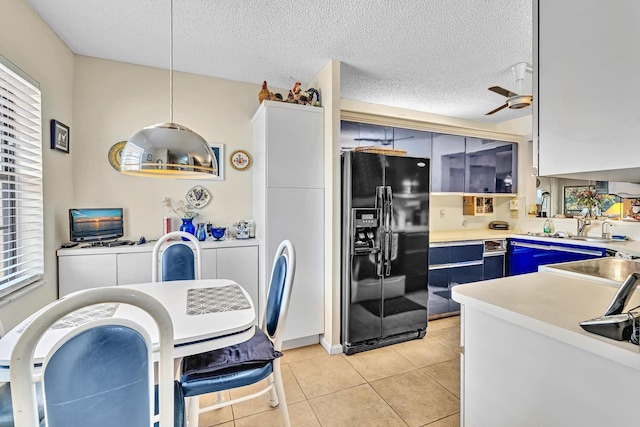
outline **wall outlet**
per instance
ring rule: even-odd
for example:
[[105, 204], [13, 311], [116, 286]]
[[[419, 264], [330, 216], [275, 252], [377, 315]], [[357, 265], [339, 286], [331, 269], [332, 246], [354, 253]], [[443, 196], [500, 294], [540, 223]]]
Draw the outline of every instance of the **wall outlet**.
[[445, 217], [445, 213], [446, 213], [445, 209], [440, 209], [439, 214], [440, 214], [440, 218], [444, 218]]
[[[518, 199], [511, 199], [509, 204], [510, 208], [511, 211], [515, 211], [519, 210], [519, 203]], [[513, 216], [512, 217], [513, 219]]]

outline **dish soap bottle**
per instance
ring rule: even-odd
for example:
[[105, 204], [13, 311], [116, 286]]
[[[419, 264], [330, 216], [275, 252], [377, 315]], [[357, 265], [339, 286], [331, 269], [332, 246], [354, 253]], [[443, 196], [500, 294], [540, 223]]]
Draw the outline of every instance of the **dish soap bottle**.
[[543, 232], [546, 234], [550, 234], [553, 232], [552, 229], [552, 224], [550, 220], [551, 219], [546, 219], [543, 228]]

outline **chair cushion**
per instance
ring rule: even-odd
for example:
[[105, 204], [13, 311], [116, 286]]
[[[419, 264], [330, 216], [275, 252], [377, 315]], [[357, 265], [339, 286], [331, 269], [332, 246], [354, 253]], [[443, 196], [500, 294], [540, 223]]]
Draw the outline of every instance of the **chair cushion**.
[[191, 280], [195, 279], [195, 261], [193, 251], [189, 246], [181, 243], [174, 243], [167, 247], [162, 256], [162, 281], [187, 280]]
[[266, 307], [266, 327], [267, 331], [271, 336], [275, 335], [278, 326], [278, 322], [283, 302], [284, 289], [286, 281], [287, 265], [287, 258], [282, 254], [277, 260], [274, 265], [269, 288]]
[[153, 396], [150, 387], [149, 350], [144, 339], [138, 331], [122, 325], [101, 325], [84, 331], [65, 342], [49, 359], [45, 369], [43, 386], [45, 399], [47, 424], [53, 426], [76, 426], [78, 420], [82, 420], [82, 425], [101, 426], [150, 425], [150, 406]]
[[182, 375], [182, 385], [185, 398], [189, 397], [221, 391], [245, 386], [253, 384], [266, 378], [273, 372], [273, 361], [261, 364], [247, 365], [215, 371], [209, 376], [200, 375], [199, 377], [186, 375]]
[[222, 371], [244, 366], [250, 369], [260, 366], [282, 356], [282, 353], [274, 349], [273, 344], [260, 328], [254, 326], [254, 336], [250, 339], [237, 345], [227, 347], [195, 355], [184, 357], [182, 364], [182, 375], [192, 378], [215, 375], [218, 371]]

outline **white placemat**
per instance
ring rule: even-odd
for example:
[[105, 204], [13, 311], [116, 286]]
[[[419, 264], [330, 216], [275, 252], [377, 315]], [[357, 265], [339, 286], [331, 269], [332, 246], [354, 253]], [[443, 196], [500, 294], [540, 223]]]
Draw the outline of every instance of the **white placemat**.
[[229, 285], [225, 286], [206, 288], [188, 289], [186, 313], [189, 315], [198, 315], [217, 312], [228, 311], [234, 311], [251, 308], [251, 304], [247, 301], [241, 288], [237, 285]]
[[[49, 329], [58, 329], [76, 327], [97, 319], [108, 318], [112, 317], [119, 306], [119, 303], [105, 303], [85, 307], [68, 314], [53, 324]], [[18, 331], [20, 334], [32, 321], [27, 321]]]

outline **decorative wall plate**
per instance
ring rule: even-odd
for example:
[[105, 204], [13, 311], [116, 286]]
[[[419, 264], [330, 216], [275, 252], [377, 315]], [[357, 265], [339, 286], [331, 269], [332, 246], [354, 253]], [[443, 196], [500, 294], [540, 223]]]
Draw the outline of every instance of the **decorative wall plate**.
[[250, 165], [250, 159], [249, 155], [246, 151], [242, 150], [237, 150], [232, 152], [229, 159], [231, 166], [235, 169], [241, 171], [247, 169]]
[[187, 192], [185, 199], [188, 203], [190, 205], [196, 208], [201, 208], [207, 205], [211, 201], [211, 196], [209, 192], [203, 187], [199, 185], [196, 185]]
[[121, 153], [127, 141], [120, 141], [113, 145], [109, 150], [108, 154], [108, 158], [109, 162], [114, 169], [120, 172]]

